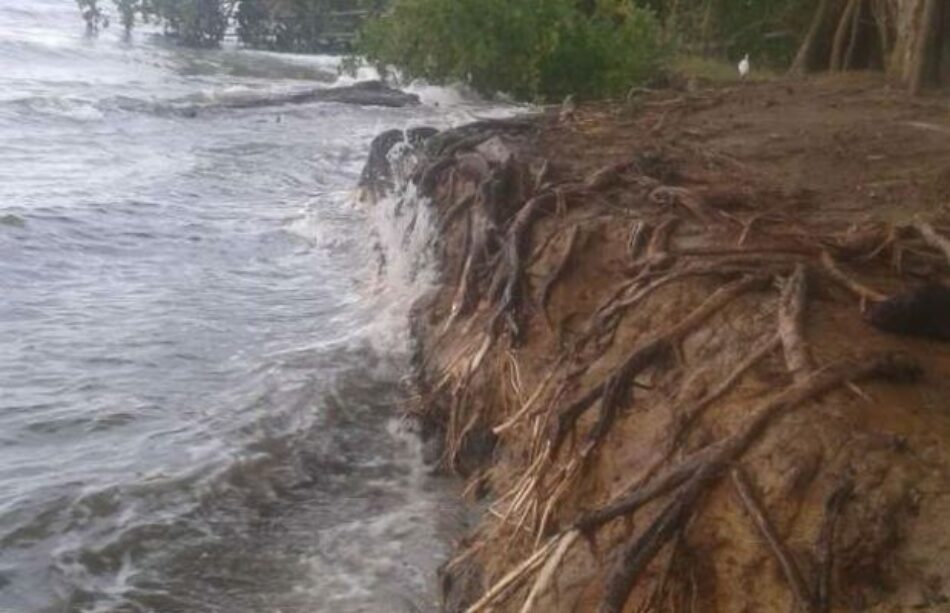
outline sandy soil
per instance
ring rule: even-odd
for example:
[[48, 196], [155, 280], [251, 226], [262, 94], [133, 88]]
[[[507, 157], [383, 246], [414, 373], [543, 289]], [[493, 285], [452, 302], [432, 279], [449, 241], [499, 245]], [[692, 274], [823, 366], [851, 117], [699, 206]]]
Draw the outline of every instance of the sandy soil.
[[416, 334], [420, 350], [416, 412], [440, 446], [442, 463], [469, 479], [468, 495], [482, 517], [443, 574], [448, 610], [623, 611], [950, 611], [950, 289], [950, 255], [939, 242], [950, 235], [950, 99], [938, 97], [910, 100], [869, 75], [834, 79], [753, 83], [727, 89], [634, 93], [629, 103], [582, 106], [567, 116], [555, 110], [526, 126], [486, 125], [435, 138], [416, 178], [439, 214], [444, 284], [416, 310]]

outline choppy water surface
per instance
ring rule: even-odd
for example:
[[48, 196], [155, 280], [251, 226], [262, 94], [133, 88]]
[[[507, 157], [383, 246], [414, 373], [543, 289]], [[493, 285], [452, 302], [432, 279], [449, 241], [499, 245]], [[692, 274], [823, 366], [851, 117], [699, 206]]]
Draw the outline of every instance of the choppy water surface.
[[[324, 104], [215, 111], [213, 102], [231, 95], [265, 95], [337, 80], [332, 58], [285, 56], [236, 50], [197, 52], [173, 48], [146, 32], [124, 41], [117, 30], [87, 40], [72, 0], [0, 0], [0, 611], [373, 611], [428, 610], [434, 597], [432, 579], [454, 527], [451, 487], [426, 474], [394, 408], [406, 362], [406, 313], [428, 278], [416, 261], [424, 235], [405, 241], [386, 207], [369, 212], [352, 204], [351, 192], [373, 136], [384, 129], [426, 124], [443, 127], [492, 110], [443, 96], [442, 104], [402, 110]], [[378, 239], [392, 250], [387, 274], [379, 279], [371, 245]], [[210, 105], [193, 118], [167, 112], [181, 103]]]

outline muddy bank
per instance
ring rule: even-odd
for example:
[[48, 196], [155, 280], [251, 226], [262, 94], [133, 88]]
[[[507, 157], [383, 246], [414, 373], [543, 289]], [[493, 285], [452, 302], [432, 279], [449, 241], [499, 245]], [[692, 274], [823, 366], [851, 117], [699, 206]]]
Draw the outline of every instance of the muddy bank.
[[863, 77], [844, 80], [750, 84], [746, 87], [685, 92], [635, 92], [628, 104], [583, 106], [570, 115], [478, 124], [419, 143], [413, 181], [433, 201], [443, 282], [415, 311], [419, 372], [412, 410], [436, 442], [440, 465], [468, 479], [467, 495], [484, 513], [443, 574], [447, 610], [582, 611], [851, 611], [945, 610], [950, 604], [950, 189], [950, 116], [944, 99], [910, 101]]

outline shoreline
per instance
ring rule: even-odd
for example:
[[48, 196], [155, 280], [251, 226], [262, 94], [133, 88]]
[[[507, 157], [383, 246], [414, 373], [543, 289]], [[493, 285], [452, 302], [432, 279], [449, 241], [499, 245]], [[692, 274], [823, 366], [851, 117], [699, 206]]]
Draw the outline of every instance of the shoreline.
[[944, 408], [950, 399], [950, 298], [939, 289], [921, 298], [919, 287], [950, 282], [950, 257], [940, 248], [950, 226], [950, 148], [941, 137], [946, 121], [940, 100], [910, 101], [868, 77], [758, 83], [716, 90], [644, 92], [626, 104], [584, 104], [570, 116], [481, 122], [420, 141], [413, 182], [432, 205], [442, 282], [413, 312], [417, 375], [410, 411], [442, 467], [467, 479], [466, 496], [483, 517], [442, 572], [444, 610], [584, 611], [905, 610], [943, 606], [950, 597], [950, 496], [950, 416]]

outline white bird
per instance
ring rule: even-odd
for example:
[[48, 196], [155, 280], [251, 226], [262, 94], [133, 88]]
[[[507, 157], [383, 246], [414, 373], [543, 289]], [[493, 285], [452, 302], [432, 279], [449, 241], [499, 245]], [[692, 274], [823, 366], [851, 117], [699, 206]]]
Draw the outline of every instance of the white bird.
[[738, 70], [740, 77], [744, 79], [749, 74], [750, 70], [750, 65], [749, 56], [747, 53], [738, 65]]

